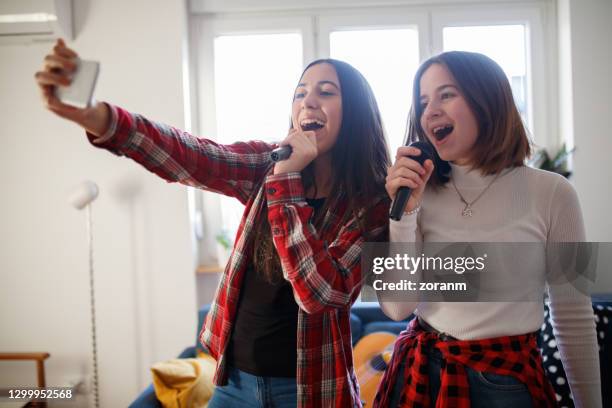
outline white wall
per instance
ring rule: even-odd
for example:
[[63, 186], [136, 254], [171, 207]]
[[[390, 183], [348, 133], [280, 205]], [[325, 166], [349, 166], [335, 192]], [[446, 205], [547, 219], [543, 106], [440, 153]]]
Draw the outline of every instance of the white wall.
[[[563, 99], [561, 105], [561, 130], [573, 143], [576, 147], [574, 166], [575, 175], [573, 180], [580, 199], [585, 220], [588, 241], [612, 242], [612, 216], [609, 209], [612, 202], [612, 167], [610, 163], [612, 144], [608, 123], [612, 115], [612, 103], [609, 98], [612, 93], [612, 48], [609, 43], [612, 36], [612, 27], [609, 22], [612, 17], [612, 2], [608, 0], [558, 0], [560, 52], [560, 93]], [[598, 293], [612, 293], [612, 268], [609, 261], [611, 257], [609, 244], [607, 250], [600, 253], [597, 279], [594, 291]]]
[[612, 116], [612, 102], [610, 98], [612, 94], [612, 47], [609, 42], [612, 37], [612, 0], [561, 0], [559, 6], [560, 12], [569, 14], [569, 22], [560, 27], [560, 34], [571, 39], [571, 68], [571, 107], [572, 119], [569, 123], [577, 150], [575, 156], [575, 175], [574, 180], [582, 205], [589, 241], [612, 241], [612, 215], [609, 209], [612, 202], [612, 167], [610, 163], [612, 151], [612, 139], [609, 123]]
[[[194, 265], [188, 215], [187, 193], [184, 187], [168, 184], [128, 160], [91, 147], [75, 125], [61, 120], [43, 109], [33, 78], [51, 44], [30, 44], [26, 45], [0, 45], [0, 138], [0, 181], [2, 188], [0, 204], [0, 351], [47, 351], [52, 354], [46, 365], [48, 385], [60, 386], [89, 374], [90, 354], [89, 299], [85, 213], [74, 210], [67, 202], [68, 191], [83, 179], [92, 179], [100, 186], [100, 196], [93, 207], [98, 338], [101, 402], [103, 407], [125, 407], [150, 380], [149, 368], [152, 362], [173, 357], [186, 346], [194, 343], [196, 332], [196, 313]], [[80, 0], [75, 2], [76, 40], [70, 43], [83, 57], [101, 61], [101, 72], [96, 96], [172, 125], [184, 127], [182, 52], [186, 29], [185, 5], [179, 1], [151, 0]], [[0, 362], [0, 385], [35, 385], [33, 364]]]

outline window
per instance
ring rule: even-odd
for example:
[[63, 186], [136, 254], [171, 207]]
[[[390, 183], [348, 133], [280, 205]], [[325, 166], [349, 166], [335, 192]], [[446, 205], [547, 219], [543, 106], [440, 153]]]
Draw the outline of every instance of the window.
[[232, 143], [238, 140], [255, 139], [273, 142], [283, 140], [288, 131], [293, 89], [302, 70], [302, 42], [301, 35], [297, 33], [286, 33], [282, 34], [267, 34], [224, 36], [215, 38], [214, 47], [215, 102], [217, 129], [217, 140], [226, 144]]
[[536, 146], [556, 146], [560, 141], [557, 136], [556, 107], [549, 102], [556, 99], [554, 92], [556, 79], [546, 62], [552, 57], [550, 53], [553, 47], [547, 46], [553, 43], [546, 30], [553, 22], [554, 17], [544, 3], [527, 5], [508, 4], [501, 6], [489, 4], [451, 8], [442, 8], [436, 12], [432, 12], [432, 46], [435, 53], [453, 49], [480, 52], [492, 58], [503, 68], [509, 78], [517, 104], [527, 127]]
[[476, 52], [484, 54], [491, 58], [500, 65], [506, 74], [511, 85], [516, 104], [526, 124], [529, 123], [526, 102], [527, 71], [526, 48], [526, 34], [524, 25], [499, 25], [495, 26], [481, 26], [443, 27], [443, 43], [444, 51], [456, 50]]
[[419, 65], [419, 55], [418, 32], [417, 28], [381, 29], [334, 31], [330, 33], [330, 57], [348, 62], [358, 69], [363, 74], [370, 84], [376, 97], [381, 114], [389, 146], [391, 152], [395, 152], [403, 143], [408, 115], [411, 103], [412, 87], [412, 79]]
[[[214, 47], [215, 105], [216, 109], [217, 141], [224, 144], [229, 144], [239, 141], [259, 139], [269, 142], [278, 142], [284, 139], [289, 129], [293, 91], [302, 70], [302, 41], [300, 33], [281, 33], [279, 34], [227, 35], [215, 38]], [[223, 222], [223, 228], [230, 237], [235, 236], [244, 208], [235, 198], [221, 197], [221, 214]]]
[[[323, 8], [291, 0], [266, 2], [265, 10], [249, 2], [210, 2], [203, 0], [191, 0], [192, 44], [192, 79], [197, 103], [193, 111], [194, 131], [223, 143], [256, 139], [279, 141], [285, 137], [290, 123], [291, 96], [303, 66], [312, 59], [330, 57], [347, 61], [360, 70], [373, 88], [380, 108], [392, 157], [404, 138], [411, 98], [413, 76], [422, 60], [446, 50], [468, 50], [484, 53], [498, 62], [509, 77], [519, 109], [538, 146], [557, 145], [556, 106], [548, 102], [554, 99], [555, 75], [549, 75], [547, 63], [554, 40], [549, 28], [556, 20], [546, 1], [527, 0], [520, 3], [477, 0], [477, 4], [451, 0], [446, 5], [416, 5], [410, 0], [405, 0], [405, 6], [373, 7], [355, 0], [353, 7]], [[215, 236], [222, 227], [233, 237], [242, 214], [242, 206], [234, 199], [211, 198], [204, 193], [205, 234]], [[200, 244], [200, 263], [210, 263], [205, 258], [209, 241]]]

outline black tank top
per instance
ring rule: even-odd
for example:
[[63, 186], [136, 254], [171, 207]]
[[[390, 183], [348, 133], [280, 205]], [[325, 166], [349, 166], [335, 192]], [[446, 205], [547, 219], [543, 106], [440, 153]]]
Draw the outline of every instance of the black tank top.
[[[233, 331], [228, 344], [226, 353], [228, 365], [253, 375], [268, 377], [295, 377], [297, 360], [297, 330], [298, 306], [294, 299], [292, 288], [289, 282], [281, 278], [278, 282], [270, 283], [250, 265], [246, 270], [239, 298]], [[315, 214], [322, 208], [325, 198], [307, 199], [308, 204], [314, 208]]]

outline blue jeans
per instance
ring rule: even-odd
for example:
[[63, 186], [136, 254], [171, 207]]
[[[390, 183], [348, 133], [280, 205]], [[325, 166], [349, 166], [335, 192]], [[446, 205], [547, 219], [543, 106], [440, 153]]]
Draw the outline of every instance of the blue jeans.
[[297, 386], [295, 378], [270, 377], [263, 377], [252, 375], [234, 368], [229, 368], [228, 384], [224, 386], [217, 386], [209, 403], [207, 408], [245, 408], [249, 407], [256, 408], [295, 408], [297, 405]]
[[[533, 408], [531, 396], [526, 385], [514, 377], [489, 373], [479, 372], [465, 366], [468, 379], [471, 408]], [[425, 351], [428, 357], [429, 392], [432, 405], [434, 407], [440, 388], [440, 375], [442, 356], [440, 351], [432, 346], [426, 346]], [[401, 363], [398, 377], [395, 383], [390, 401], [389, 408], [398, 408], [402, 390], [405, 384], [404, 373], [405, 363]]]

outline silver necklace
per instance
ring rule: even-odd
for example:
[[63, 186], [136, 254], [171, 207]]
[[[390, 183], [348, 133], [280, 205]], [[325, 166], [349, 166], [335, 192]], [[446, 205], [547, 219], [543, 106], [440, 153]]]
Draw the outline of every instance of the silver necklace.
[[463, 217], [473, 217], [473, 211], [472, 207], [483, 195], [489, 188], [497, 179], [501, 173], [498, 173], [495, 177], [481, 192], [475, 199], [470, 202], [467, 201], [458, 189], [456, 185], [453, 177], [451, 177], [451, 181], [455, 190], [459, 196], [460, 199], [465, 205], [461, 213]]

